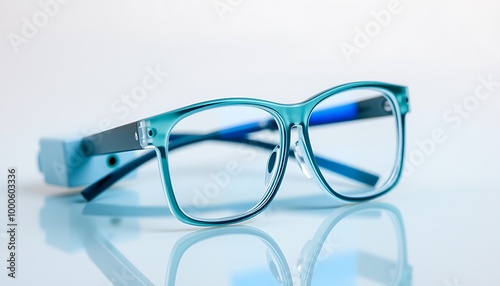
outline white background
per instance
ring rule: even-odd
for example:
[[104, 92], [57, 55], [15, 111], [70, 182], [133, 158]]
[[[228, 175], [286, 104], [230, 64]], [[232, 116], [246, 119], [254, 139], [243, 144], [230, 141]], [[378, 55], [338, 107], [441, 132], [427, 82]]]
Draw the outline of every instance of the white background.
[[[49, 282], [55, 277], [45, 275], [28, 262], [36, 255], [44, 256], [55, 250], [44, 250], [42, 233], [38, 225], [39, 210], [46, 195], [68, 192], [63, 189], [45, 186], [37, 168], [38, 139], [46, 135], [87, 134], [108, 118], [113, 127], [191, 103], [222, 97], [252, 97], [284, 102], [300, 101], [324, 89], [347, 82], [362, 80], [376, 80], [409, 86], [411, 111], [407, 119], [407, 153], [410, 164], [418, 166], [384, 201], [398, 205], [406, 217], [410, 259], [414, 268], [414, 285], [445, 285], [459, 281], [461, 285], [493, 285], [499, 279], [495, 268], [500, 250], [496, 243], [500, 235], [497, 222], [499, 142], [500, 86], [488, 98], [469, 110], [458, 126], [442, 117], [445, 113], [475, 96], [480, 77], [500, 82], [500, 4], [496, 1], [448, 1], [400, 0], [400, 13], [391, 15], [390, 22], [369, 40], [369, 44], [348, 60], [339, 46], [343, 43], [353, 45], [357, 27], [362, 30], [375, 18], [372, 14], [388, 7], [388, 1], [227, 1], [233, 10], [218, 13], [212, 1], [72, 1], [58, 5], [58, 10], [25, 44], [12, 45], [12, 33], [23, 36], [24, 17], [33, 24], [33, 16], [43, 10], [37, 1], [14, 1], [2, 0], [0, 4], [0, 88], [2, 101], [0, 105], [1, 128], [0, 173], [10, 166], [16, 166], [20, 174], [20, 219], [26, 228], [20, 235], [24, 251], [23, 279], [32, 271], [40, 273], [42, 281]], [[170, 75], [123, 117], [110, 107], [139, 84], [147, 73], [147, 67], [157, 67]], [[417, 142], [427, 142], [436, 130], [444, 132], [446, 140], [425, 154]]]

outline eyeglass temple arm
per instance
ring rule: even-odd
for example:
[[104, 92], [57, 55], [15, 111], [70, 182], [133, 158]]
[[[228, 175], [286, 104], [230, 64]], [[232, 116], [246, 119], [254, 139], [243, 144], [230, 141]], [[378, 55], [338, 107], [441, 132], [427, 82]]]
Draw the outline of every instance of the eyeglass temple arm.
[[[309, 121], [309, 126], [313, 126], [343, 122], [392, 115], [391, 108], [386, 109], [387, 100], [382, 96], [370, 99], [327, 108], [319, 110], [313, 112]], [[82, 151], [87, 156], [139, 150], [143, 149], [140, 143], [140, 135], [137, 127], [139, 122], [134, 122], [110, 130], [86, 137], [82, 141]], [[240, 137], [245, 136], [252, 132], [259, 131], [265, 129], [276, 129], [277, 127], [273, 119], [264, 124], [261, 122], [256, 122], [225, 129], [216, 133], [221, 137]]]
[[361, 101], [321, 109], [313, 112], [309, 120], [309, 126], [313, 126], [336, 123], [365, 119], [373, 118], [392, 115], [392, 108], [388, 104], [387, 99], [383, 96], [377, 97]]
[[[88, 156], [120, 152], [139, 150], [143, 149], [139, 142], [137, 127], [138, 122], [135, 122], [87, 137], [82, 140], [82, 151]], [[329, 124], [388, 115], [392, 113], [384, 110], [385, 98], [381, 96], [375, 98], [316, 111], [312, 114], [309, 122], [310, 126]], [[272, 129], [276, 127], [273, 119], [266, 124], [256, 122], [225, 129], [221, 131], [203, 135], [171, 135], [172, 142], [169, 147], [170, 150], [190, 144], [206, 140], [215, 139], [240, 142], [245, 140], [247, 144], [263, 146], [267, 143], [246, 139], [247, 134], [266, 129]], [[124, 165], [100, 179], [83, 190], [82, 195], [89, 201], [96, 197], [116, 182], [138, 167], [152, 159], [156, 156], [155, 152], [151, 151]], [[317, 164], [331, 171], [372, 186], [378, 181], [378, 176], [354, 168], [331, 160], [315, 156]]]
[[81, 150], [86, 157], [97, 155], [131, 151], [144, 150], [140, 143], [140, 136], [138, 128], [138, 122], [134, 122], [121, 126], [83, 138], [81, 144]]

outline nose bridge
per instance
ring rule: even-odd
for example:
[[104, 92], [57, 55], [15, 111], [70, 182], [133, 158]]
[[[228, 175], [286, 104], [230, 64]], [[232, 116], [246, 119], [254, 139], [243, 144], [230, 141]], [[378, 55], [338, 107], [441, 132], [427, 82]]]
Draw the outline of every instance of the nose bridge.
[[291, 128], [295, 126], [303, 126], [305, 125], [305, 121], [307, 118], [307, 111], [304, 104], [300, 103], [301, 104], [295, 104], [287, 106], [283, 115], [289, 128]]

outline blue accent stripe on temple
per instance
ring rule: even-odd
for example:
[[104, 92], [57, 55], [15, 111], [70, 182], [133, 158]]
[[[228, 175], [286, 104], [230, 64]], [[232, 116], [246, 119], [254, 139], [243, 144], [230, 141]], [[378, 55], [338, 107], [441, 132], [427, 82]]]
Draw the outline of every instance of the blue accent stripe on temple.
[[357, 118], [358, 108], [357, 103], [352, 103], [328, 108], [319, 110], [314, 110], [310, 118], [309, 123], [310, 127], [311, 126], [334, 123], [353, 120]]

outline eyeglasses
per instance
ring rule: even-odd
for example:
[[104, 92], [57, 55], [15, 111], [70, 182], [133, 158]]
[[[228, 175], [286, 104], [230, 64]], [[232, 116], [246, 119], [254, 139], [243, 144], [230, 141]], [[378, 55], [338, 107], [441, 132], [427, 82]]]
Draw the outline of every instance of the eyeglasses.
[[194, 225], [203, 226], [237, 223], [248, 219], [263, 211], [276, 194], [283, 178], [289, 157], [294, 158], [305, 175], [316, 180], [324, 190], [340, 200], [354, 202], [372, 199], [384, 194], [393, 188], [401, 175], [404, 149], [404, 127], [405, 115], [409, 110], [406, 87], [378, 82], [356, 82], [342, 85], [326, 90], [301, 103], [283, 104], [248, 98], [229, 98], [203, 102], [151, 117], [90, 136], [81, 140], [81, 148], [85, 156], [90, 156], [146, 149], [151, 151], [118, 168], [82, 191], [83, 196], [90, 201], [133, 170], [157, 156], [168, 203], [174, 215], [183, 222]]

